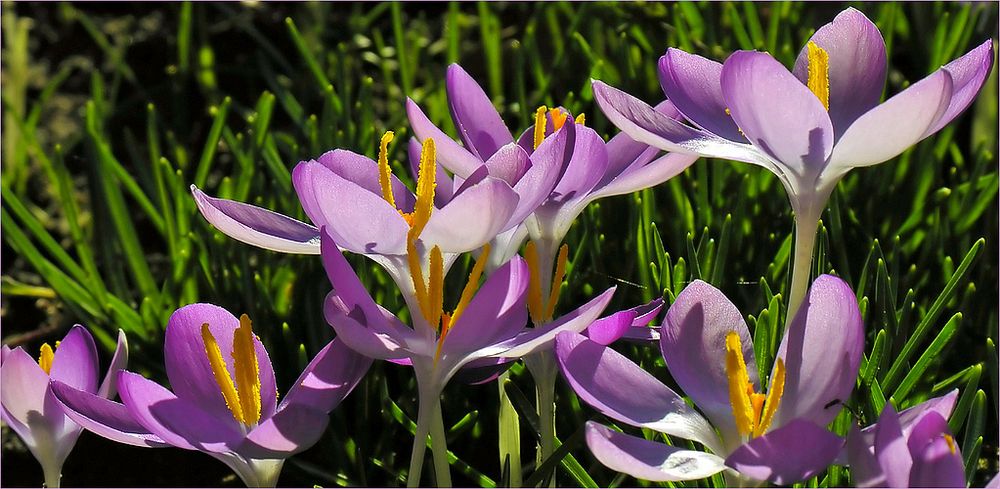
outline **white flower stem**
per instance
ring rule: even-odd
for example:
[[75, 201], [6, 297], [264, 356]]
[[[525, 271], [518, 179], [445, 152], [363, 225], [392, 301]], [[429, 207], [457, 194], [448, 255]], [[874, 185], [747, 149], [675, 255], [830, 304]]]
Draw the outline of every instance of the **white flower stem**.
[[411, 455], [410, 465], [407, 475], [407, 487], [418, 487], [419, 485], [422, 472], [424, 455], [426, 450], [426, 445], [427, 437], [429, 432], [430, 416], [421, 400], [419, 409], [416, 430]]
[[504, 389], [504, 384], [510, 377], [509, 372], [505, 372], [498, 377], [499, 397], [500, 403], [498, 419], [499, 429], [499, 450], [501, 471], [505, 462], [509, 462], [509, 487], [518, 487], [522, 486], [522, 468], [520, 454], [521, 443], [520, 438], [520, 428], [519, 417]]
[[452, 487], [447, 449], [447, 443], [440, 401], [440, 396], [437, 396], [433, 408], [431, 420], [431, 432], [432, 454], [435, 472], [437, 487]]
[[45, 487], [52, 489], [60, 487], [61, 477], [61, 464], [43, 464], [43, 470], [45, 483]]
[[451, 487], [451, 482], [445, 434], [440, 404], [441, 388], [440, 383], [434, 377], [434, 366], [422, 365], [415, 362], [414, 369], [417, 374], [418, 391], [418, 414], [416, 424], [416, 429], [407, 480], [407, 487], [419, 487], [427, 443], [427, 436], [431, 436], [432, 453], [437, 485], [441, 487]]
[[809, 286], [809, 280], [819, 218], [819, 212], [808, 211], [810, 212], [796, 213], [795, 220], [795, 235], [792, 278], [790, 288], [785, 326], [790, 325], [804, 299]]
[[[539, 425], [541, 435], [537, 460], [538, 466], [549, 458], [554, 452], [555, 438], [555, 386], [557, 375], [556, 369], [544, 369], [545, 373], [540, 378], [536, 378], [536, 399], [538, 406]], [[550, 487], [555, 487], [555, 477], [550, 478]], [[552, 352], [543, 352], [548, 357]]]

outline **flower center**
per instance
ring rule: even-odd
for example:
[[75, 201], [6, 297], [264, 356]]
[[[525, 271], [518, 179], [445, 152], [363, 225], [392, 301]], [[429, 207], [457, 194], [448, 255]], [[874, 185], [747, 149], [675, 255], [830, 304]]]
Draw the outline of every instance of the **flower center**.
[[733, 330], [726, 334], [725, 342], [726, 354], [726, 369], [728, 380], [730, 401], [738, 432], [741, 436], [758, 437], [767, 430], [780, 403], [785, 383], [785, 367], [781, 358], [777, 359], [775, 371], [767, 395], [756, 392], [749, 378], [743, 355], [740, 335]]
[[564, 278], [566, 265], [568, 257], [568, 246], [564, 243], [560, 248], [556, 264], [556, 268], [549, 291], [548, 297], [544, 299], [541, 287], [541, 280], [539, 259], [536, 247], [534, 242], [529, 241], [525, 248], [525, 258], [530, 272], [527, 302], [530, 315], [534, 325], [538, 326], [552, 320], [555, 308], [558, 301], [562, 282]]
[[232, 360], [235, 373], [235, 382], [228, 370], [217, 341], [210, 331], [208, 323], [203, 323], [201, 332], [207, 356], [213, 373], [227, 406], [237, 421], [248, 427], [256, 425], [261, 418], [261, 384], [251, 321], [244, 313], [240, 318], [240, 327], [234, 332]]
[[810, 40], [807, 45], [807, 58], [808, 60], [807, 83], [808, 88], [814, 93], [823, 105], [826, 110], [829, 110], [829, 57], [828, 52]]
[[[555, 132], [561, 129], [568, 117], [568, 113], [557, 108], [549, 109], [544, 105], [536, 108], [534, 129], [533, 136], [533, 149], [537, 149], [545, 139], [545, 135], [547, 128], [547, 123], [546, 112], [553, 121], [553, 128]], [[574, 123], [583, 125], [585, 122], [585, 116], [582, 112], [575, 119]]]
[[[50, 374], [54, 357], [54, 350], [48, 343], [44, 343], [41, 347], [38, 363], [41, 368], [46, 374]], [[58, 341], [56, 343], [56, 349], [59, 345]]]

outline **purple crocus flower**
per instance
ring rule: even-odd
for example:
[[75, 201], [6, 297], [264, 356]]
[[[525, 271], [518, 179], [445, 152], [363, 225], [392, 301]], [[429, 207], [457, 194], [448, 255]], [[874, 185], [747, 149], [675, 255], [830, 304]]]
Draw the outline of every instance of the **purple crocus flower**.
[[[529, 229], [533, 241], [549, 243], [550, 263], [574, 220], [590, 202], [605, 197], [630, 193], [662, 183], [686, 169], [697, 158], [686, 154], [668, 154], [657, 158], [658, 151], [621, 133], [606, 143], [595, 131], [583, 125], [584, 115], [574, 117], [566, 110], [541, 107], [536, 111], [535, 124], [524, 131], [516, 141], [483, 89], [461, 66], [452, 63], [446, 73], [446, 87], [451, 115], [463, 145], [456, 142], [431, 122], [414, 101], [407, 99], [407, 111], [411, 125], [418, 140], [433, 139], [437, 144], [439, 162], [459, 178], [469, 178], [486, 162], [507, 150], [525, 154], [534, 162], [536, 153], [546, 153], [546, 162], [556, 160], [560, 164], [558, 180], [541, 202], [533, 202], [534, 217], [526, 221], [525, 226], [512, 229], [493, 242], [494, 262], [498, 264], [517, 253]], [[528, 172], [509, 172], [497, 176], [521, 185]], [[668, 101], [656, 108], [666, 117], [680, 117], [679, 113]], [[548, 140], [564, 136], [569, 149], [563, 151], [562, 143], [549, 149]]]
[[698, 280], [686, 287], [667, 312], [659, 343], [670, 374], [699, 411], [687, 404], [683, 398], [621, 354], [581, 336], [565, 332], [557, 337], [556, 352], [562, 373], [580, 397], [603, 414], [623, 423], [702, 443], [707, 452], [682, 449], [631, 436], [590, 421], [587, 426], [587, 443], [594, 455], [608, 467], [642, 479], [661, 481], [691, 480], [706, 477], [730, 467], [739, 473], [737, 482], [751, 480], [788, 484], [821, 472], [840, 452], [843, 440], [823, 428], [834, 419], [855, 385], [865, 336], [856, 298], [845, 281], [825, 274], [814, 282], [805, 303], [787, 329], [780, 345], [766, 394], [755, 363], [752, 339], [740, 312], [719, 290]]
[[[410, 310], [413, 327], [409, 327], [373, 300], [329, 234], [323, 231], [321, 247], [324, 265], [334, 289], [326, 299], [324, 312], [328, 322], [347, 345], [366, 356], [412, 365], [417, 379], [419, 411], [408, 480], [410, 486], [419, 484], [427, 434], [431, 436], [438, 485], [450, 485], [439, 396], [448, 382], [464, 365], [480, 366], [506, 362], [548, 347], [560, 331], [580, 332], [596, 320], [612, 298], [613, 287], [579, 308], [541, 327], [527, 329], [526, 293], [529, 285], [529, 270], [523, 259], [516, 255], [487, 278], [480, 288], [479, 281], [485, 267], [485, 253], [480, 255], [454, 309], [449, 313], [444, 306], [444, 276], [442, 252], [436, 247], [431, 250], [428, 268], [414, 267], [412, 279], [418, 298]], [[637, 312], [630, 310], [617, 313], [607, 322], [633, 323]], [[622, 327], [607, 326], [608, 330]]]
[[318, 353], [279, 404], [274, 372], [266, 350], [252, 331], [250, 319], [245, 314], [238, 319], [226, 310], [211, 304], [193, 304], [177, 309], [169, 319], [164, 340], [165, 367], [173, 392], [135, 373], [124, 371], [117, 380], [122, 403], [113, 402], [55, 378], [52, 383], [52, 391], [74, 421], [97, 434], [117, 442], [144, 447], [174, 447], [204, 452], [225, 463], [250, 487], [274, 487], [285, 459], [313, 445], [322, 435], [329, 421], [328, 413], [346, 397], [368, 370], [371, 360], [354, 352], [336, 339]]
[[[909, 412], [897, 413], [891, 404], [886, 403], [877, 423], [867, 429], [865, 434], [855, 426], [847, 438], [847, 453], [854, 485], [858, 487], [965, 487], [966, 483], [963, 460], [946, 421], [947, 415], [936, 409], [923, 407], [917, 413]], [[954, 395], [950, 395], [951, 402], [937, 403], [947, 405], [949, 412], [954, 404]]]
[[874, 165], [892, 159], [916, 143], [940, 130], [970, 105], [991, 69], [994, 48], [989, 40], [880, 104], [880, 98], [886, 78], [886, 47], [878, 29], [862, 12], [848, 7], [830, 23], [820, 28], [800, 52], [792, 72], [765, 52], [737, 51], [722, 64], [671, 47], [659, 61], [660, 81], [665, 94], [690, 125], [658, 113], [639, 99], [594, 80], [594, 96], [609, 119], [632, 138], [661, 149], [760, 165], [775, 173], [785, 188], [796, 216], [796, 253], [789, 307], [791, 318], [805, 293], [817, 222], [835, 185], [850, 169]]
[[0, 382], [3, 386], [0, 395], [3, 421], [21, 438], [42, 467], [46, 487], [59, 487], [63, 463], [73, 448], [83, 428], [73, 422], [55, 399], [49, 385], [50, 379], [64, 383], [100, 399], [114, 398], [117, 374], [127, 364], [128, 350], [125, 335], [119, 330], [117, 347], [107, 372], [99, 384], [99, 365], [96, 347], [92, 336], [83, 326], [75, 325], [53, 349], [48, 343], [43, 344], [38, 363], [21, 346], [12, 349], [4, 345], [0, 354]]

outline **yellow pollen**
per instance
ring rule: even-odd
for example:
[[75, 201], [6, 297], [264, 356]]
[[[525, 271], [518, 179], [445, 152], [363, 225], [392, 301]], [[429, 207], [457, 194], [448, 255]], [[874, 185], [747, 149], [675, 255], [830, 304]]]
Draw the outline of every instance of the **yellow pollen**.
[[549, 297], [546, 306], [545, 316], [546, 320], [551, 320], [554, 315], [556, 304], [557, 304], [562, 284], [565, 274], [566, 263], [568, 258], [568, 246], [564, 243], [560, 248], [557, 261], [555, 274], [552, 281]]
[[245, 418], [242, 409], [242, 405], [234, 383], [228, 371], [219, 346], [211, 332], [208, 323], [203, 323], [201, 332], [207, 356], [213, 373], [227, 406], [237, 421], [244, 424]]
[[954, 438], [950, 435], [948, 434], [944, 434], [943, 436], [946, 442], [947, 443], [951, 454], [955, 454], [956, 452], [956, 446]]
[[585, 122], [586, 118], [584, 113], [580, 113], [575, 119], [575, 123], [581, 125], [585, 125]]
[[428, 293], [427, 290], [427, 285], [424, 279], [420, 257], [415, 245], [415, 240], [412, 241], [408, 239], [407, 244], [407, 258], [412, 280], [414, 287], [414, 293], [422, 313], [424, 313]]
[[543, 105], [536, 109], [534, 130], [533, 135], [533, 149], [537, 149], [545, 138], [546, 126], [546, 117], [547, 107]]
[[408, 241], [415, 241], [429, 220], [433, 207], [436, 182], [436, 153], [434, 140], [429, 138], [424, 140], [421, 152], [416, 193], [416, 201], [410, 224], [411, 228], [408, 237]]
[[753, 434], [756, 437], [764, 433], [769, 427], [773, 420], [774, 415], [780, 403], [783, 393], [786, 372], [783, 360], [779, 358], [776, 361], [774, 373], [771, 378], [766, 401], [765, 400], [764, 408]]
[[553, 130], [556, 131], [562, 128], [566, 121], [568, 117], [567, 113], [561, 110], [557, 109], [550, 109], [549, 114], [553, 122]]
[[726, 115], [731, 117], [731, 111], [728, 107], [726, 108], [725, 109], [725, 113]]
[[444, 274], [443, 257], [439, 246], [434, 246], [431, 251], [430, 255], [429, 270], [429, 277], [426, 306], [424, 310], [425, 317], [431, 326], [438, 328], [443, 310], [443, 284]]
[[544, 307], [542, 300], [541, 286], [537, 251], [534, 242], [530, 241], [526, 244], [524, 255], [529, 271], [529, 280], [527, 300], [528, 309], [533, 323], [536, 325], [541, 325], [544, 317]]
[[810, 40], [807, 45], [807, 56], [808, 60], [807, 83], [808, 88], [814, 93], [823, 105], [826, 110], [829, 110], [829, 53]]
[[754, 425], [753, 419], [754, 411], [750, 397], [747, 386], [750, 382], [743, 356], [741, 338], [735, 331], [730, 331], [726, 336], [725, 344], [726, 350], [726, 370], [729, 383], [729, 390], [730, 400], [737, 429], [741, 436], [751, 435]]
[[392, 172], [389, 165], [387, 152], [389, 143], [393, 140], [395, 134], [391, 131], [386, 131], [381, 138], [379, 148], [378, 158], [379, 178], [379, 182], [384, 199], [392, 206], [396, 207], [391, 181]]
[[[54, 350], [48, 343], [44, 343], [41, 347], [38, 363], [41, 368], [46, 374], [50, 374], [54, 357]], [[58, 348], [58, 341], [55, 346]]]
[[243, 314], [240, 318], [240, 326], [234, 334], [233, 345], [233, 361], [235, 372], [236, 387], [242, 409], [245, 425], [254, 425], [260, 420], [261, 410], [261, 384], [251, 321], [247, 315]]

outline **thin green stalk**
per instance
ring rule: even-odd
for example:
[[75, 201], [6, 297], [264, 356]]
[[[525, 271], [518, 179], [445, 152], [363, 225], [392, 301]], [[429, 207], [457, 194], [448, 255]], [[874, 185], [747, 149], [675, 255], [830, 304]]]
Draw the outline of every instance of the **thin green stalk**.
[[448, 457], [447, 443], [440, 400], [440, 396], [436, 396], [436, 401], [433, 402], [433, 408], [431, 418], [431, 430], [432, 456], [435, 472], [437, 487], [452, 487]]
[[[541, 374], [535, 377], [536, 385], [536, 399], [539, 418], [540, 438], [539, 448], [535, 462], [540, 465], [552, 455], [555, 449], [555, 388], [557, 373], [552, 364], [554, 363], [551, 352], [541, 352], [540, 354], [545, 356], [543, 363], [548, 368], [543, 368]], [[550, 478], [550, 487], [555, 487], [555, 476]]]
[[498, 379], [499, 399], [500, 403], [498, 419], [499, 427], [499, 450], [501, 469], [503, 471], [504, 464], [508, 463], [509, 476], [508, 483], [510, 487], [519, 487], [523, 486], [520, 452], [521, 445], [520, 438], [520, 422], [518, 414], [506, 393], [505, 384], [509, 379], [510, 373], [505, 371]]
[[792, 321], [808, 290], [811, 265], [819, 219], [819, 212], [805, 212], [795, 214], [795, 233], [793, 269], [785, 324], [787, 328]]
[[422, 472], [424, 455], [426, 450], [426, 440], [429, 433], [430, 416], [425, 408], [423, 396], [420, 396], [416, 429], [409, 468], [407, 475], [407, 487], [413, 488], [419, 486], [420, 479]]

